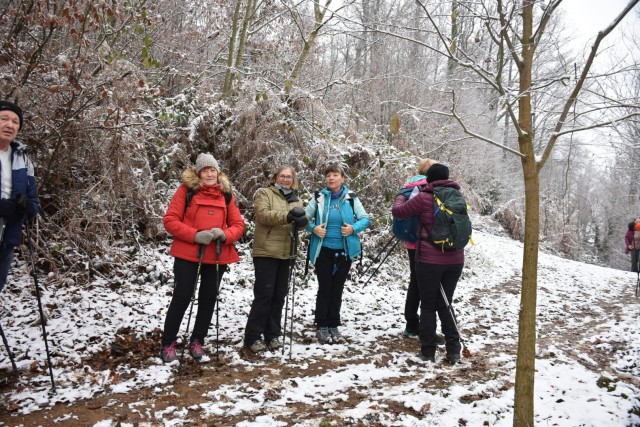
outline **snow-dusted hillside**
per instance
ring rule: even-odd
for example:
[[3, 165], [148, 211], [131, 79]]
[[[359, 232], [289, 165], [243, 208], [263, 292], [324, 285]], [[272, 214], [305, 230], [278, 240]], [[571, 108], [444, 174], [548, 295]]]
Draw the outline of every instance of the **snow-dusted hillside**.
[[[296, 283], [293, 345], [289, 356], [288, 338], [285, 354], [268, 352], [262, 357], [250, 357], [241, 350], [243, 331], [252, 298], [253, 269], [249, 246], [239, 246], [242, 259], [224, 278], [220, 311], [220, 356], [211, 355], [206, 363], [196, 364], [186, 354], [181, 363], [165, 367], [157, 357], [159, 333], [170, 298], [171, 258], [161, 249], [144, 248], [125, 269], [112, 269], [111, 277], [97, 278], [90, 283], [68, 283], [55, 277], [38, 277], [49, 288], [43, 293], [57, 392], [52, 395], [33, 286], [25, 262], [19, 261], [13, 278], [1, 298], [4, 314], [0, 320], [21, 372], [19, 378], [10, 377], [1, 389], [0, 425], [192, 425], [199, 421], [211, 425], [268, 426], [369, 425], [397, 426], [512, 425], [520, 271], [523, 245], [503, 236], [496, 224], [474, 217], [474, 246], [467, 249], [467, 264], [454, 301], [462, 337], [472, 355], [453, 367], [443, 362], [441, 349], [435, 366], [418, 360], [419, 342], [401, 337], [408, 268], [403, 248], [388, 259], [367, 287], [357, 281], [347, 281], [343, 307], [344, 334], [350, 339], [347, 345], [319, 345], [314, 341], [313, 318], [316, 285], [314, 276], [304, 284], [302, 253]], [[563, 426], [640, 426], [640, 299], [633, 296], [637, 275], [540, 254], [538, 308], [538, 347], [536, 382], [536, 425]], [[0, 348], [0, 368], [5, 376], [12, 372], [5, 348]], [[213, 323], [206, 349], [214, 353], [216, 329]]]

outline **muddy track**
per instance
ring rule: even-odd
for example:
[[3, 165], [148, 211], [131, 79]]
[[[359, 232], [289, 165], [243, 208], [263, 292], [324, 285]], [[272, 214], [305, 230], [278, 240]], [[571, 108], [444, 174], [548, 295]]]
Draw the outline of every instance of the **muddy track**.
[[[375, 400], [374, 405], [384, 406], [388, 418], [405, 414], [420, 419], [432, 414], [433, 408], [424, 407], [417, 410], [382, 396], [372, 395], [371, 390], [383, 390], [385, 385], [422, 389], [434, 393], [454, 385], [467, 386], [496, 379], [498, 385], [488, 390], [463, 396], [469, 403], [502, 393], [512, 388], [513, 364], [492, 361], [492, 355], [503, 354], [514, 360], [517, 347], [512, 340], [491, 340], [492, 347], [482, 346], [483, 336], [500, 334], [500, 328], [517, 328], [512, 313], [506, 313], [497, 308], [504, 306], [493, 302], [498, 298], [509, 298], [516, 304], [519, 300], [519, 279], [514, 277], [495, 289], [469, 296], [468, 305], [483, 315], [476, 319], [466, 319], [461, 325], [462, 334], [474, 348], [473, 354], [454, 367], [442, 362], [427, 366], [414, 356], [419, 350], [419, 342], [396, 334], [377, 341], [374, 349], [351, 342], [345, 352], [290, 363], [278, 353], [257, 357], [235, 345], [242, 363], [234, 363], [238, 355], [223, 355], [205, 364], [194, 363], [187, 355], [181, 365], [175, 367], [173, 381], [169, 384], [137, 389], [125, 394], [106, 393], [86, 400], [80, 400], [67, 405], [61, 404], [26, 415], [15, 415], [14, 408], [1, 405], [0, 420], [9, 426], [67, 426], [90, 425], [105, 420], [136, 425], [163, 425], [154, 414], [176, 408], [180, 410], [180, 417], [190, 425], [227, 426], [268, 414], [280, 421], [293, 425], [309, 420], [327, 421], [340, 425], [376, 425], [377, 419], [359, 420], [345, 418], [340, 415], [343, 410], [355, 407], [365, 400]], [[599, 318], [604, 312], [609, 316], [617, 316], [629, 307], [618, 299], [599, 298], [595, 301], [572, 300], [570, 305], [552, 301], [542, 307], [549, 315], [539, 322], [538, 347], [544, 349], [554, 347], [577, 360], [583, 361], [585, 353], [591, 360], [583, 364], [591, 370], [595, 360], [598, 369], [610, 370], [611, 351], [620, 351], [621, 342], [605, 348], [587, 340], [599, 328]], [[373, 368], [400, 364], [399, 375], [374, 381], [363, 387], [356, 379], [335, 398], [327, 396], [323, 404], [308, 405], [298, 402], [282, 402], [283, 388], [296, 386], [295, 379], [323, 375], [329, 371], [346, 372], [352, 367], [373, 362]], [[277, 406], [264, 404], [260, 409], [247, 411], [237, 408], [223, 417], [206, 413], [202, 409], [209, 400], [208, 393], [226, 387], [251, 398], [251, 394], [263, 394], [266, 402], [278, 402]], [[147, 350], [136, 361], [141, 367], [159, 363], [154, 351], [157, 337], [152, 336], [139, 347]], [[307, 331], [305, 336], [294, 337], [296, 341], [315, 346], [310, 337], [313, 332]], [[234, 397], [217, 396], [221, 404], [234, 408]], [[626, 381], [640, 387], [640, 379], [625, 376]], [[106, 349], [103, 360], [112, 360], [113, 350]], [[14, 391], [10, 383], [4, 386], [2, 393]], [[439, 360], [445, 355], [443, 349], [439, 349]], [[544, 351], [544, 357], [554, 356]], [[568, 297], [560, 294], [560, 301]]]

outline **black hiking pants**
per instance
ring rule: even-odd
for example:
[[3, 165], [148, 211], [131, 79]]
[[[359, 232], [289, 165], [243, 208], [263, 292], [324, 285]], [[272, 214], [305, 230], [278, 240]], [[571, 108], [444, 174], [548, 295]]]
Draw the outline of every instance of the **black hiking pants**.
[[[185, 313], [190, 304], [197, 278], [198, 263], [181, 259], [175, 257], [174, 266], [174, 277], [175, 285], [172, 298], [165, 321], [162, 339], [162, 346], [167, 346], [175, 341]], [[197, 339], [203, 344], [208, 331], [214, 311], [219, 283], [216, 283], [216, 264], [202, 264], [200, 271], [200, 282], [198, 296], [198, 307], [194, 325], [190, 338], [190, 343]], [[224, 273], [227, 269], [227, 265], [219, 264], [218, 280], [221, 281]]]
[[435, 357], [436, 347], [436, 315], [440, 319], [442, 331], [445, 337], [446, 354], [460, 354], [461, 348], [458, 331], [451, 313], [441, 295], [440, 284], [444, 290], [448, 300], [451, 305], [457, 283], [462, 273], [463, 264], [445, 265], [428, 264], [417, 262], [416, 267], [421, 304], [420, 317], [420, 337], [422, 354], [427, 357]]
[[281, 335], [281, 324], [282, 312], [288, 290], [288, 279], [290, 260], [265, 257], [253, 257], [255, 271], [254, 296], [245, 330], [244, 343], [249, 346], [263, 337], [267, 345], [273, 339]]
[[343, 250], [335, 250], [324, 247], [322, 247], [315, 264], [315, 269], [318, 282], [318, 289], [316, 302], [315, 321], [317, 327], [336, 327], [341, 325], [340, 312], [344, 287], [352, 262], [346, 255]]
[[632, 249], [630, 250], [631, 260], [631, 272], [638, 272], [639, 266], [638, 266], [640, 251], [640, 249]]
[[406, 322], [406, 329], [408, 332], [418, 334], [419, 332], [419, 322], [420, 318], [418, 312], [420, 304], [420, 297], [416, 274], [415, 256], [416, 250], [414, 249], [407, 249], [410, 269], [410, 279], [406, 297], [404, 315]]

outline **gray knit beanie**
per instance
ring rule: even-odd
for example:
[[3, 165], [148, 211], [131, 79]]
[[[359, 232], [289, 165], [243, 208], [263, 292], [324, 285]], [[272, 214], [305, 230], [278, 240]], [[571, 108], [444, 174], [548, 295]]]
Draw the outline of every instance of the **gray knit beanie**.
[[197, 156], [196, 162], [196, 173], [198, 174], [203, 168], [207, 167], [211, 167], [220, 173], [220, 169], [218, 163], [215, 158], [211, 154], [207, 153], [202, 153]]

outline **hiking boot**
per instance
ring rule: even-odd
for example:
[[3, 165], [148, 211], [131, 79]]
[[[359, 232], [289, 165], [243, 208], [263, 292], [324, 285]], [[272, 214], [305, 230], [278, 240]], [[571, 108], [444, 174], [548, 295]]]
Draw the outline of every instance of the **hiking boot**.
[[327, 343], [330, 337], [329, 328], [327, 327], [319, 327], [316, 335], [319, 343], [322, 344]]
[[194, 360], [199, 361], [205, 354], [205, 353], [201, 344], [199, 340], [195, 339], [189, 346], [189, 354], [191, 355]]
[[435, 345], [440, 346], [446, 345], [445, 344], [445, 338], [443, 335], [437, 334], [436, 333], [435, 340]]
[[332, 338], [334, 343], [342, 343], [346, 341], [344, 337], [340, 332], [338, 328], [339, 327], [330, 327], [329, 330], [329, 334], [330, 334]]
[[272, 351], [274, 351], [282, 347], [283, 343], [282, 342], [278, 337], [271, 339], [268, 344], [268, 348]]
[[169, 363], [174, 361], [177, 360], [177, 356], [176, 349], [177, 342], [175, 340], [174, 342], [167, 346], [163, 346], [161, 350], [160, 356], [164, 363]]
[[403, 336], [407, 338], [419, 339], [417, 338], [419, 338], [417, 333], [412, 332], [407, 329], [404, 329], [402, 333]]
[[455, 353], [457, 354], [447, 354], [445, 358], [449, 363], [454, 364], [455, 364], [460, 361], [461, 358], [459, 353]]
[[435, 356], [426, 356], [421, 352], [418, 353], [418, 358], [423, 361], [428, 362], [435, 363]]
[[254, 353], [259, 353], [265, 351], [267, 347], [263, 341], [261, 340], [257, 340], [247, 347]]

